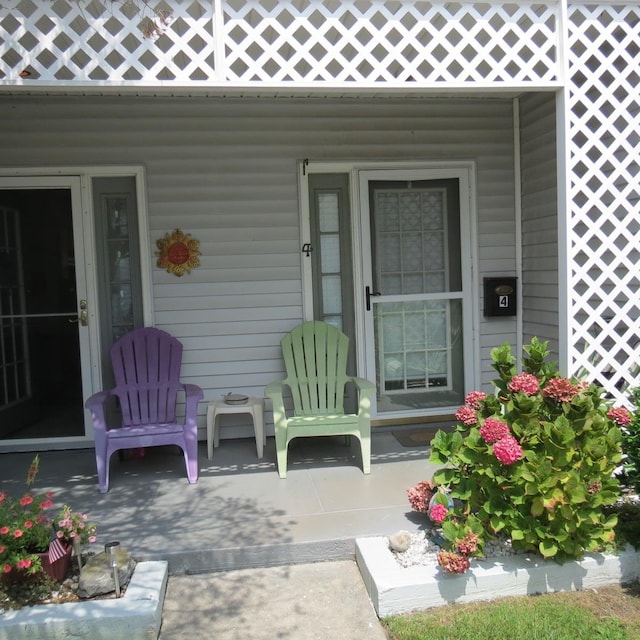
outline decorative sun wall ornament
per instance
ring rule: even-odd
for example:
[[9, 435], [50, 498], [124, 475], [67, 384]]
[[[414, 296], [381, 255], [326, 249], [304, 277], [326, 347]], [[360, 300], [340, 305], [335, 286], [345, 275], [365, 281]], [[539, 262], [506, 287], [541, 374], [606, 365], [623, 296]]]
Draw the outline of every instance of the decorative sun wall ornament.
[[190, 234], [184, 234], [180, 229], [176, 229], [171, 233], [167, 233], [164, 238], [158, 239], [156, 242], [158, 249], [155, 255], [158, 256], [157, 266], [163, 268], [179, 277], [183, 275], [185, 272], [190, 273], [191, 269], [200, 266], [199, 255], [199, 241], [191, 238]]

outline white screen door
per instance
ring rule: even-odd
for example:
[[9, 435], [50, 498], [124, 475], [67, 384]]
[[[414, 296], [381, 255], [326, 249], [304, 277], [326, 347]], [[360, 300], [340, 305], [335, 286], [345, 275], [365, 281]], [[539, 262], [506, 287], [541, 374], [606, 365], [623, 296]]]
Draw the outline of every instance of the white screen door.
[[360, 192], [364, 293], [363, 297], [367, 377], [377, 383], [376, 415], [380, 417], [413, 416], [442, 413], [463, 403], [465, 391], [465, 326], [469, 326], [469, 313], [465, 295], [470, 279], [468, 264], [463, 255], [469, 255], [468, 208], [468, 184], [465, 172], [383, 170], [360, 172]]

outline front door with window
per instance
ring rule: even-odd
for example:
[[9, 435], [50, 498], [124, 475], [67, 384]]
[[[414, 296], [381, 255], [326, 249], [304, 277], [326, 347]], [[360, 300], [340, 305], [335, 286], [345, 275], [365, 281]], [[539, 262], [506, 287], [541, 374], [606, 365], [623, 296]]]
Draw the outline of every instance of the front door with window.
[[436, 415], [462, 404], [468, 381], [465, 377], [465, 340], [470, 340], [468, 298], [470, 274], [469, 263], [463, 256], [469, 256], [468, 203], [468, 179], [465, 171], [364, 171], [359, 174], [361, 218], [360, 222], [362, 251], [364, 342], [366, 346], [366, 375], [377, 384], [377, 417]]
[[309, 259], [313, 276], [306, 282], [313, 290], [313, 317], [331, 322], [326, 309], [340, 309], [340, 325], [356, 347], [357, 372], [377, 383], [376, 405], [371, 413], [380, 420], [449, 414], [464, 401], [465, 390], [474, 386], [473, 332], [470, 186], [473, 166], [469, 163], [458, 166], [417, 169], [356, 169], [333, 173], [314, 172], [311, 166], [308, 180], [309, 206], [309, 236], [313, 250]]

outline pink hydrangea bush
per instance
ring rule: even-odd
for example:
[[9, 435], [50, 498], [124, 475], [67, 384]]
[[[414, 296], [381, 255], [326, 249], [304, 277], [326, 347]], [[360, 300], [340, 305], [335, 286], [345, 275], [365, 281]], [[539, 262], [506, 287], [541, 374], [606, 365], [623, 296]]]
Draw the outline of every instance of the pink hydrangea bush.
[[445, 487], [458, 506], [448, 512], [441, 524], [447, 552], [440, 563], [443, 570], [459, 572], [467, 563], [460, 558], [476, 555], [484, 539], [500, 534], [510, 538], [514, 548], [556, 559], [579, 558], [587, 551], [601, 549], [612, 542], [617, 518], [604, 508], [615, 503], [621, 491], [613, 472], [621, 460], [621, 429], [632, 420], [627, 409], [611, 407], [600, 387], [562, 377], [551, 363], [545, 362], [548, 355], [547, 343], [534, 339], [525, 349], [523, 372], [516, 372], [510, 346], [506, 344], [492, 352], [493, 366], [499, 377], [494, 382], [496, 393], [470, 392], [456, 415], [460, 423], [453, 432], [439, 431], [431, 444], [430, 462], [443, 466], [432, 476], [435, 487]]

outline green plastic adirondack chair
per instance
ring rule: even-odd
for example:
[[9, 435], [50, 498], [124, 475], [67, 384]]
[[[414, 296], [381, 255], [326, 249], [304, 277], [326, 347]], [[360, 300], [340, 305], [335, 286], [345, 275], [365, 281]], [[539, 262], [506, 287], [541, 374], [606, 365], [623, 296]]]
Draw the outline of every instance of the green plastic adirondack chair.
[[[296, 437], [339, 435], [355, 436], [360, 440], [363, 470], [365, 474], [370, 473], [370, 408], [375, 385], [366, 379], [346, 375], [346, 366], [348, 351], [348, 337], [333, 326], [319, 321], [309, 321], [295, 328], [281, 340], [281, 344], [287, 377], [283, 380], [269, 384], [264, 391], [272, 403], [274, 418], [278, 470], [280, 478], [287, 478], [287, 455], [289, 442]], [[358, 392], [358, 414], [346, 414], [344, 408], [344, 397], [345, 385], [350, 382], [354, 384]], [[293, 414], [288, 416], [284, 406], [284, 387], [289, 387], [293, 402]]]

